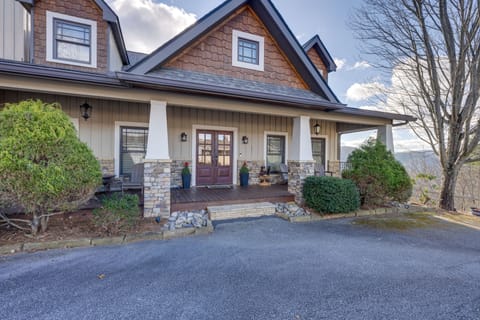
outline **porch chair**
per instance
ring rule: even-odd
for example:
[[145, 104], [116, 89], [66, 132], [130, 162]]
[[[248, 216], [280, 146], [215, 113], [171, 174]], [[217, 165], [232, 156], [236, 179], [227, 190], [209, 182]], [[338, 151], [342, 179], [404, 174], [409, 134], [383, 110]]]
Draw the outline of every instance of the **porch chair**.
[[279, 165], [280, 170], [281, 184], [287, 184], [288, 182], [288, 167], [287, 165], [282, 163], [282, 164]]
[[329, 176], [333, 176], [333, 172], [331, 171], [326, 171], [323, 164], [317, 163], [314, 167], [314, 175], [317, 176], [326, 176], [328, 174]]
[[131, 176], [129, 181], [123, 181], [122, 184], [122, 193], [127, 190], [140, 190], [142, 198], [144, 189], [143, 185], [144, 181], [144, 166], [143, 162], [138, 164], [134, 164], [132, 168]]

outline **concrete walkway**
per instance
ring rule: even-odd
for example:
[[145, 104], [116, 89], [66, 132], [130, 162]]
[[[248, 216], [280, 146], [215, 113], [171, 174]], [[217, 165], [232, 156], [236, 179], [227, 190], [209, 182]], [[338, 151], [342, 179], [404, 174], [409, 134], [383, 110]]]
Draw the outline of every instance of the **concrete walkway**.
[[0, 294], [2, 298], [1, 319], [318, 319], [480, 319], [480, 231], [440, 221], [435, 227], [400, 232], [374, 229], [366, 226], [353, 225], [349, 219], [301, 224], [292, 224], [277, 218], [263, 218], [259, 220], [218, 224], [213, 235], [167, 241], [152, 241], [119, 246], [49, 251], [0, 258]]

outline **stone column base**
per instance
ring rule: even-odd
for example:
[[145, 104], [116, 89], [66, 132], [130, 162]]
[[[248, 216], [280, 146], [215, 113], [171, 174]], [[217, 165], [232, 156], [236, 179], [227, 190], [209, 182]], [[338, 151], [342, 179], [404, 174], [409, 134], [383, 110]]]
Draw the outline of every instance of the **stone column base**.
[[288, 183], [288, 191], [295, 195], [295, 202], [299, 205], [304, 205], [303, 192], [303, 186], [305, 178], [314, 175], [314, 169], [315, 161], [288, 161], [289, 174], [288, 175], [289, 178]]
[[144, 217], [156, 217], [160, 216], [165, 217], [170, 217], [171, 196], [170, 192], [171, 178], [171, 160], [144, 160]]

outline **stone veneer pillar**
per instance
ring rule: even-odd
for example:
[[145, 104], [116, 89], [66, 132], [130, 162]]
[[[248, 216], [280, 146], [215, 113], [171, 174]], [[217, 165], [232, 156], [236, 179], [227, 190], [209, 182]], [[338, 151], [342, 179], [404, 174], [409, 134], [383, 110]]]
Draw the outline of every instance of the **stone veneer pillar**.
[[170, 215], [171, 196], [170, 192], [171, 176], [171, 160], [145, 160], [144, 165], [144, 217], [156, 217], [158, 216], [167, 217]]
[[303, 192], [303, 188], [304, 180], [309, 176], [314, 176], [314, 169], [315, 161], [297, 161], [288, 161], [289, 172], [288, 177], [288, 191], [295, 195], [295, 202], [299, 205], [304, 205]]

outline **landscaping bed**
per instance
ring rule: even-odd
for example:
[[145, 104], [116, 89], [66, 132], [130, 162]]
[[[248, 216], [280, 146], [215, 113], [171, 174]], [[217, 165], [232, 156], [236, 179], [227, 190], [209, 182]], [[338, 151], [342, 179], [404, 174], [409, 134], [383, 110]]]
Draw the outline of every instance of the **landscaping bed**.
[[[92, 210], [81, 210], [76, 212], [60, 214], [50, 217], [47, 232], [38, 234], [38, 236], [34, 237], [20, 230], [6, 226], [0, 227], [0, 246], [5, 245], [22, 243], [54, 241], [79, 239], [84, 238], [93, 238], [106, 236], [102, 230], [94, 224], [93, 219]], [[162, 219], [160, 223], [156, 223], [155, 218], [140, 218], [134, 227], [127, 233], [132, 235], [150, 232], [160, 232], [163, 226], [168, 220]], [[12, 218], [24, 218], [23, 214], [16, 216], [9, 216]]]

